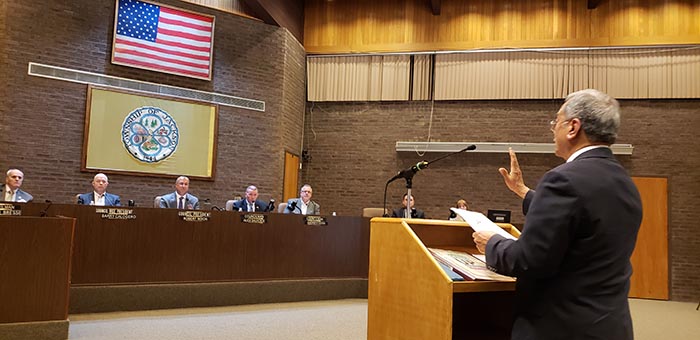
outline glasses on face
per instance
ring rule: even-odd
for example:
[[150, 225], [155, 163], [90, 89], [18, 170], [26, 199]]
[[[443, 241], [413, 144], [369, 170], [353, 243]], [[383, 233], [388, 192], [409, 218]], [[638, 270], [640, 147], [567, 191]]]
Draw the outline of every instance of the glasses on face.
[[312, 191], [308, 190], [303, 190], [300, 192], [305, 193], [312, 193]]
[[[551, 132], [552, 131], [553, 133], [556, 127], [559, 122], [558, 120], [551, 120], [549, 123]], [[572, 119], [568, 119], [560, 122], [563, 124], [568, 122]]]

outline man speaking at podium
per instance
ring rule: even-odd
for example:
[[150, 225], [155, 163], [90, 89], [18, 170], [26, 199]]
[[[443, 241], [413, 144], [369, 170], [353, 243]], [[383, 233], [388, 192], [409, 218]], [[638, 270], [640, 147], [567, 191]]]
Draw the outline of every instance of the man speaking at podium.
[[508, 188], [523, 199], [523, 209], [526, 219], [520, 238], [516, 240], [509, 240], [489, 232], [474, 232], [473, 237], [478, 249], [486, 254], [487, 264], [501, 274], [517, 277], [514, 324], [511, 339], [598, 339], [633, 340], [633, 328], [627, 299], [632, 271], [630, 262], [642, 216], [642, 203], [636, 187], [624, 168], [616, 161], [609, 146], [615, 142], [620, 122], [619, 105], [616, 100], [601, 92], [588, 89], [569, 94], [550, 126], [554, 138], [556, 153], [565, 163], [545, 173], [534, 191], [525, 186], [515, 152], [510, 151], [510, 172], [503, 168], [499, 169]]

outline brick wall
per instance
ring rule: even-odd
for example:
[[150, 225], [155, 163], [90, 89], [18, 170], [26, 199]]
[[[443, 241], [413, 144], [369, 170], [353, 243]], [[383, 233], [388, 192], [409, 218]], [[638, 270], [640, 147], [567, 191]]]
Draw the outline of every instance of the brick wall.
[[[429, 153], [422, 156], [415, 152], [395, 152], [395, 141], [427, 141], [431, 108], [430, 102], [386, 102], [354, 103], [309, 103], [307, 107], [304, 142], [311, 158], [304, 164], [303, 181], [314, 185], [314, 198], [322, 205], [325, 212], [336, 211], [340, 214], [360, 214], [363, 207], [382, 207], [384, 185], [398, 170], [407, 168], [421, 160], [431, 160], [443, 154]], [[669, 208], [671, 279], [672, 300], [697, 301], [700, 290], [700, 236], [695, 227], [700, 218], [700, 171], [700, 147], [700, 140], [693, 127], [700, 127], [700, 100], [660, 100], [640, 101], [622, 100], [623, 117], [618, 143], [631, 143], [634, 147], [633, 155], [617, 157], [633, 176], [666, 177], [669, 181]], [[523, 223], [520, 198], [506, 189], [497, 168], [510, 166], [508, 155], [504, 153], [466, 153], [442, 160], [414, 176], [413, 191], [417, 206], [425, 211], [428, 217], [444, 219], [449, 215], [448, 209], [460, 198], [466, 199], [473, 210], [504, 209], [513, 211], [513, 223]], [[525, 142], [552, 143], [548, 122], [554, 117], [562, 101], [523, 101], [461, 101], [435, 103], [431, 133], [431, 141]], [[519, 154], [527, 186], [534, 187], [544, 172], [563, 161], [553, 155], [537, 154]], [[388, 192], [388, 207], [400, 207], [401, 197], [406, 191], [404, 179], [391, 183]]]
[[[300, 154], [302, 127], [301, 123], [304, 116], [304, 87], [305, 53], [302, 46], [285, 29], [203, 7], [172, 0], [165, 0], [161, 3], [216, 16], [213, 81], [206, 81], [113, 65], [110, 60], [114, 21], [115, 0], [37, 1], [3, 0], [0, 18], [6, 31], [0, 35], [1, 59], [0, 78], [4, 84], [0, 113], [0, 168], [18, 167], [25, 171], [24, 189], [34, 195], [38, 201], [71, 202], [75, 194], [91, 190], [90, 182], [94, 174], [80, 171], [87, 89], [85, 85], [27, 75], [27, 63], [34, 62], [133, 79], [266, 101], [266, 112], [260, 112], [223, 106], [219, 108], [217, 162], [213, 181], [193, 180], [190, 186], [192, 193], [202, 198], [209, 198], [214, 205], [222, 206], [226, 200], [242, 193], [248, 184], [259, 185], [262, 200], [281, 197], [285, 149]], [[142, 205], [151, 204], [153, 196], [173, 191], [174, 178], [157, 178], [115, 174], [110, 176], [109, 191], [121, 195], [123, 201], [133, 199]]]

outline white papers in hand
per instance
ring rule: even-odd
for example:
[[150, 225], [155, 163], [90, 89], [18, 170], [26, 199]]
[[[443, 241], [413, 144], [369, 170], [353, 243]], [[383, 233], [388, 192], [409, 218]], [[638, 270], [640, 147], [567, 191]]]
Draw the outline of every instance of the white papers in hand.
[[474, 231], [490, 231], [502, 236], [506, 238], [516, 240], [514, 236], [508, 233], [490, 220], [484, 215], [478, 212], [470, 211], [462, 209], [451, 208], [451, 210], [461, 217], [471, 226]]

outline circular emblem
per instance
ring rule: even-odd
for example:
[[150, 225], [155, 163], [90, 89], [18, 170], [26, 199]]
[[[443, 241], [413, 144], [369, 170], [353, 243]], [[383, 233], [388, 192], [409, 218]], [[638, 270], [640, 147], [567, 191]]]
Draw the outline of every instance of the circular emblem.
[[156, 107], [142, 107], [136, 109], [127, 115], [122, 126], [122, 139], [124, 146], [129, 154], [141, 162], [152, 163], [158, 162], [167, 158], [174, 153], [178, 145], [179, 139], [179, 132], [175, 120], [165, 111]]

